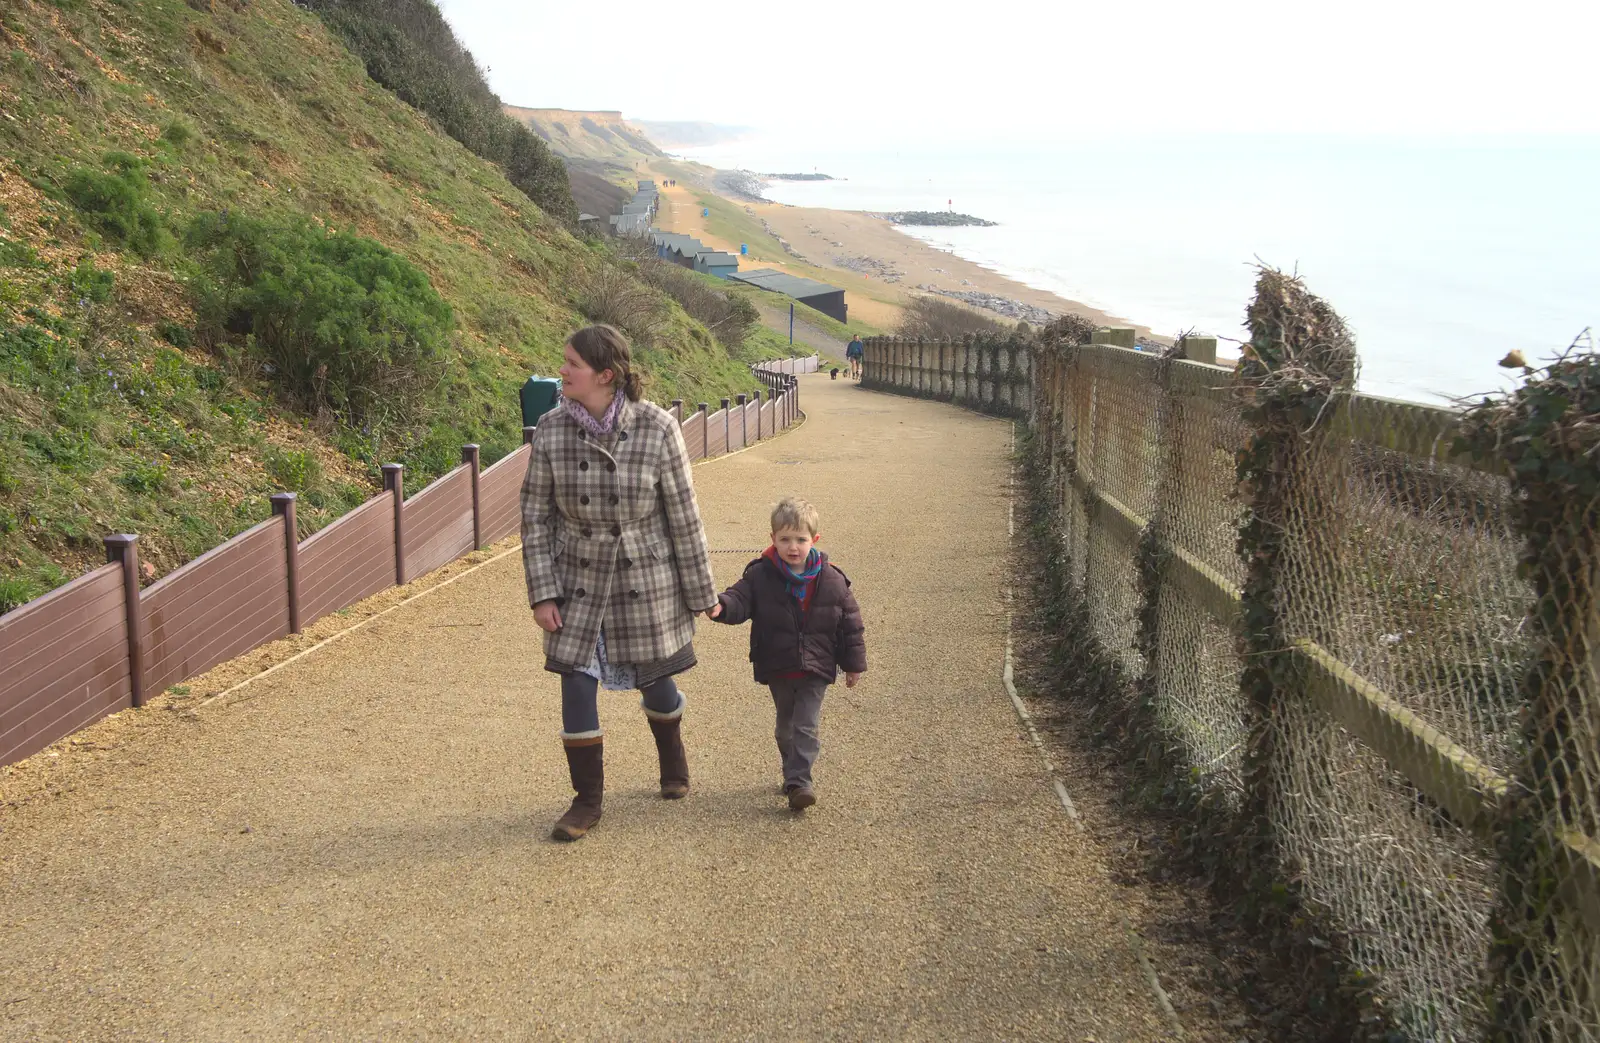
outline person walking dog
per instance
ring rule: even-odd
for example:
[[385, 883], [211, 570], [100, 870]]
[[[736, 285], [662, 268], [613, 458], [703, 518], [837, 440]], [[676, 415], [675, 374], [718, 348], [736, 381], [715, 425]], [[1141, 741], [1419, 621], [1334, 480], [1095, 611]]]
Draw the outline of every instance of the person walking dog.
[[564, 347], [561, 405], [539, 423], [521, 493], [523, 553], [529, 600], [544, 637], [545, 669], [561, 676], [563, 740], [575, 800], [551, 831], [554, 839], [571, 842], [585, 835], [601, 818], [604, 785], [603, 738], [597, 707], [597, 691], [637, 689], [658, 749], [661, 797], [676, 800], [689, 792], [688, 764], [680, 730], [686, 701], [672, 678], [694, 666], [694, 617], [718, 602], [687, 452], [678, 423], [664, 409], [641, 399], [642, 386], [627, 339], [614, 328], [598, 324], [574, 332]]
[[852, 334], [852, 338], [846, 347], [846, 358], [849, 365], [851, 377], [859, 381], [862, 376], [862, 369], [864, 358], [864, 345], [858, 334]]

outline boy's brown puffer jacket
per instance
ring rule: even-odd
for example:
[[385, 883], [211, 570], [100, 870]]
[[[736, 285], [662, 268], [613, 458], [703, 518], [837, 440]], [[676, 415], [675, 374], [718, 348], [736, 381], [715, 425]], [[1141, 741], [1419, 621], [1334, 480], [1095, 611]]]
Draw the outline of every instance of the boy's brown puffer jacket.
[[822, 554], [821, 570], [807, 608], [802, 615], [800, 600], [790, 592], [782, 564], [764, 555], [748, 564], [741, 579], [718, 597], [722, 610], [716, 621], [732, 625], [752, 621], [750, 658], [756, 682], [764, 684], [785, 674], [805, 673], [823, 677], [832, 684], [840, 668], [851, 674], [867, 671], [862, 615], [846, 576]]

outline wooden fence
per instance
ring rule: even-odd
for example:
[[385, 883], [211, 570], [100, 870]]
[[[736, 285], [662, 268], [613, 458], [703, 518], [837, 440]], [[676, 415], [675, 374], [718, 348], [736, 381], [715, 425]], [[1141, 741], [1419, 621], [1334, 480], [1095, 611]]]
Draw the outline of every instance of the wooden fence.
[[[524, 445], [484, 470], [476, 444], [463, 447], [462, 464], [406, 500], [402, 464], [383, 465], [385, 491], [303, 540], [297, 540], [294, 493], [272, 496], [273, 516], [140, 590], [137, 535], [106, 536], [107, 564], [0, 617], [0, 765], [17, 761], [117, 710], [142, 705], [148, 697], [396, 584], [404, 584], [513, 533], [520, 527], [520, 491], [535, 428], [524, 431]], [[816, 356], [758, 364], [754, 374], [766, 387], [766, 401], [741, 395], [708, 417], [706, 404], [685, 418], [681, 401], [671, 403], [693, 460], [714, 457], [772, 436], [799, 417], [797, 374], [817, 371]]]
[[[867, 343], [865, 375], [884, 390], [952, 399], [1030, 421], [1035, 485], [1089, 633], [1069, 635], [1109, 664], [1117, 680], [1095, 696], [1108, 719], [1138, 722], [1139, 755], [1161, 762], [1172, 785], [1225, 824], [1213, 837], [1221, 862], [1271, 860], [1324, 921], [1403, 1039], [1600, 1039], [1600, 734], [1594, 644], [1549, 640], [1550, 611], [1537, 612], [1515, 517], [1521, 489], [1503, 460], [1471, 458], [1454, 451], [1461, 417], [1450, 410], [1344, 392], [1289, 438], [1293, 464], [1278, 485], [1243, 488], [1235, 468], [1249, 446], [1285, 436], [1254, 427], [1242, 404], [1255, 401], [1229, 368], [1106, 344], [1033, 344], [1024, 402], [1006, 396], [998, 376], [1013, 372], [1021, 389], [1024, 366], [963, 345], [879, 339]], [[1600, 633], [1595, 603], [1577, 597], [1553, 610], [1572, 633]], [[1541, 655], [1575, 662], [1538, 688], [1529, 667]], [[1528, 739], [1528, 721], [1575, 732], [1567, 747]], [[1556, 777], [1561, 806], [1541, 809], [1524, 797]], [[1503, 854], [1526, 849], [1545, 859], [1531, 870]], [[1264, 531], [1277, 549], [1270, 555], [1250, 542]], [[1237, 846], [1238, 837], [1262, 839], [1265, 851]], [[1582, 750], [1563, 764], [1549, 750]]]
[[862, 386], [956, 402], [999, 415], [1023, 416], [1030, 410], [1034, 350], [1027, 340], [1013, 336], [980, 338], [969, 335], [959, 340], [893, 337], [869, 338], [862, 368]]

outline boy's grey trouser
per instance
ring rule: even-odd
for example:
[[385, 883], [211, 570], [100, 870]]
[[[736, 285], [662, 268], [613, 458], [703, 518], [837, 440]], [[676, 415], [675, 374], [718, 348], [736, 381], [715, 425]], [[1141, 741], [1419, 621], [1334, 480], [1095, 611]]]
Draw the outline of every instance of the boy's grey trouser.
[[819, 726], [823, 697], [829, 682], [819, 676], [810, 675], [802, 678], [773, 680], [769, 685], [776, 708], [775, 738], [781, 755], [785, 788], [812, 786], [811, 769], [820, 748]]

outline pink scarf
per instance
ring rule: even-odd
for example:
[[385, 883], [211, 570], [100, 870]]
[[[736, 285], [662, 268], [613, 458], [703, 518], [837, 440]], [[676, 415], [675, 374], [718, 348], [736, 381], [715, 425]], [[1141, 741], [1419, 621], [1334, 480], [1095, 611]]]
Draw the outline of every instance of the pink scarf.
[[575, 400], [563, 398], [564, 408], [582, 428], [594, 437], [603, 437], [610, 434], [615, 427], [625, 400], [625, 393], [619, 389], [603, 416], [598, 420], [581, 404]]

